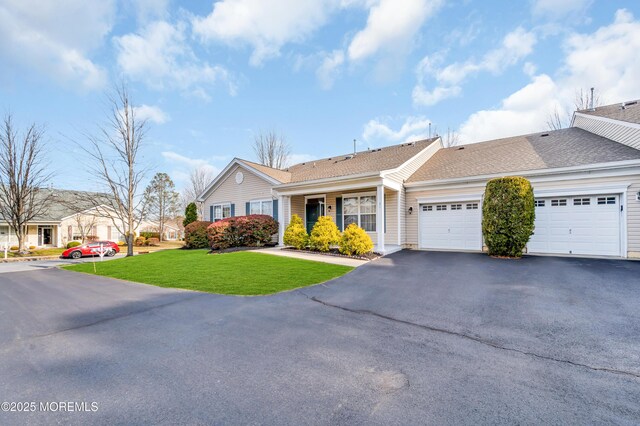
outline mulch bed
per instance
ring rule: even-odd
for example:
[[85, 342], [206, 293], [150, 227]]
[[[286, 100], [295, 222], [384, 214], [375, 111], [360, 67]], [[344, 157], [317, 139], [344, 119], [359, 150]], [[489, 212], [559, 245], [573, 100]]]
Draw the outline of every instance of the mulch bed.
[[325, 255], [339, 257], [361, 260], [373, 260], [378, 258], [382, 256], [382, 254], [374, 252], [371, 252], [364, 255], [354, 255], [350, 256], [340, 253], [338, 249], [332, 249], [328, 252], [323, 252], [311, 250], [301, 250], [291, 247], [286, 247], [281, 250], [286, 250], [305, 253]]

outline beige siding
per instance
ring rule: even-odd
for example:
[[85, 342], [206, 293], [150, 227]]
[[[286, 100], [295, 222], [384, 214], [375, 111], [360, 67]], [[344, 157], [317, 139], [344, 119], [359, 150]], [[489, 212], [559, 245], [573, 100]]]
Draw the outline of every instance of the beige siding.
[[574, 126], [590, 132], [629, 146], [640, 149], [640, 128], [634, 128], [630, 126], [626, 126], [623, 122], [617, 123], [606, 120], [602, 120], [597, 117], [589, 117], [576, 114], [574, 122]]
[[[599, 185], [631, 184], [628, 189], [625, 205], [627, 220], [627, 256], [632, 257], [640, 257], [640, 201], [637, 200], [636, 195], [640, 190], [640, 174], [627, 176], [605, 177], [586, 179], [578, 179], [550, 182], [536, 182], [535, 178], [531, 179], [534, 190], [555, 189], [561, 190], [564, 188], [569, 189], [582, 187], [586, 188]], [[405, 208], [406, 234], [404, 245], [411, 248], [417, 247], [418, 241], [418, 207], [417, 198], [449, 196], [474, 194], [483, 192], [485, 182], [481, 185], [472, 187], [448, 189], [430, 190], [415, 192], [408, 192]], [[413, 214], [408, 214], [408, 207], [413, 207]]]
[[[248, 170], [237, 165], [227, 172], [227, 175], [214, 191], [204, 200], [205, 212], [205, 219], [210, 220], [209, 213], [211, 205], [221, 203], [230, 203], [235, 204], [235, 216], [243, 216], [246, 212], [246, 203], [252, 200], [265, 199], [273, 199], [271, 192], [271, 184]], [[238, 171], [242, 171], [245, 180], [240, 184], [236, 184], [235, 177]]]

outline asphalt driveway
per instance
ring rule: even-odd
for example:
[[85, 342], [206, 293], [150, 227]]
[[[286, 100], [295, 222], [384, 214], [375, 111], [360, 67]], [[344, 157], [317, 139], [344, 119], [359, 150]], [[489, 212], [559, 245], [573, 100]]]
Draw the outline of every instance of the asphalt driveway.
[[96, 412], [0, 413], [0, 424], [178, 424], [532, 424], [639, 423], [640, 411], [640, 262], [537, 257], [513, 261], [494, 259], [478, 254], [412, 252], [405, 251], [374, 261], [331, 283], [267, 297], [231, 297], [165, 289], [52, 269], [0, 275], [0, 401], [81, 401], [98, 403]]

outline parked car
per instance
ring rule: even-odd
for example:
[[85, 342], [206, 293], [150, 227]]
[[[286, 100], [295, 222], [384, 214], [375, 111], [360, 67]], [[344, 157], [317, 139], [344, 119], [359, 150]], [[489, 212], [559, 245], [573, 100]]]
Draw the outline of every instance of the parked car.
[[106, 251], [104, 255], [110, 257], [120, 252], [120, 249], [116, 243], [109, 241], [97, 241], [93, 242], [87, 243], [65, 250], [60, 257], [78, 259], [87, 256], [99, 256], [101, 248]]

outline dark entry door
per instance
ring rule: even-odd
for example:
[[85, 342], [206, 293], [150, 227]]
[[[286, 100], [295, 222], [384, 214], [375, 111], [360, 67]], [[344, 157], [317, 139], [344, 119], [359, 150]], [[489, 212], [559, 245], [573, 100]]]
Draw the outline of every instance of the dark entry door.
[[324, 199], [308, 199], [306, 206], [306, 224], [307, 232], [310, 233], [313, 227], [317, 221], [320, 216], [324, 214]]

